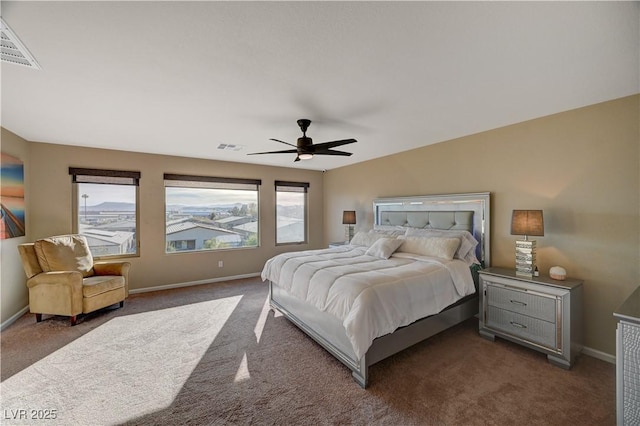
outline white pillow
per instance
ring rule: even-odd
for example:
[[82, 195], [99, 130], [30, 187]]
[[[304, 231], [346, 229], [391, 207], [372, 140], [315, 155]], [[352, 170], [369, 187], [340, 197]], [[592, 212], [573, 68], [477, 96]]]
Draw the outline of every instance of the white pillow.
[[452, 260], [454, 255], [460, 244], [460, 238], [422, 237], [409, 237], [406, 236], [398, 238], [404, 241], [398, 249], [399, 252], [403, 252], [435, 257]]
[[369, 247], [376, 241], [381, 238], [385, 238], [385, 234], [377, 233], [371, 231], [367, 232], [362, 231], [358, 231], [354, 236], [350, 242], [351, 245]]
[[377, 257], [387, 259], [393, 254], [404, 241], [402, 239], [394, 238], [380, 238], [373, 243], [364, 254]]
[[476, 258], [475, 252], [478, 242], [469, 231], [461, 230], [443, 230], [435, 229], [413, 228], [407, 228], [405, 235], [409, 237], [443, 237], [450, 238], [455, 237], [460, 239], [460, 245], [454, 255], [454, 258], [464, 260], [468, 265], [481, 263]]

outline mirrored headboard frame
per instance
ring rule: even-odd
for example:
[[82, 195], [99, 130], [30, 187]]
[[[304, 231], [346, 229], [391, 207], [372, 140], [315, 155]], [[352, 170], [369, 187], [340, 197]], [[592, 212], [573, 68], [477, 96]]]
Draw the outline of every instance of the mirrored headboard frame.
[[490, 266], [490, 192], [483, 192], [479, 193], [451, 194], [383, 198], [375, 199], [373, 203], [374, 225], [381, 225], [384, 212], [440, 212], [473, 211], [473, 229], [472, 233], [479, 243], [477, 249], [476, 256], [482, 263], [484, 267]]

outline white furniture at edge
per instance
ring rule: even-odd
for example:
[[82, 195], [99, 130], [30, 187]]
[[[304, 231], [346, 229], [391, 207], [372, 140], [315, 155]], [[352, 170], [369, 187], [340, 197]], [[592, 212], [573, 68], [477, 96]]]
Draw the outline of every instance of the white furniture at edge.
[[616, 361], [616, 389], [617, 411], [617, 424], [623, 426], [640, 425], [640, 286], [629, 297], [613, 314], [617, 320], [616, 348], [617, 352]]
[[582, 299], [583, 281], [574, 279], [554, 280], [547, 276], [531, 277], [516, 276], [515, 270], [502, 268], [490, 268], [480, 271], [480, 310], [479, 333], [484, 337], [492, 341], [498, 336], [547, 354], [548, 362], [568, 370], [582, 349]]

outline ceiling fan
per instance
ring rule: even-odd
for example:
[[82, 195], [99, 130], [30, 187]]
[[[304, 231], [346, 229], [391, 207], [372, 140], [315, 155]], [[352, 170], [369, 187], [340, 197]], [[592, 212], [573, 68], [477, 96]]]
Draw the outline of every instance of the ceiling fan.
[[315, 155], [326, 155], [351, 156], [353, 153], [330, 149], [332, 148], [357, 142], [355, 139], [348, 139], [326, 142], [313, 145], [312, 138], [306, 136], [306, 131], [311, 123], [310, 119], [300, 119], [296, 121], [304, 135], [297, 139], [297, 144], [295, 145], [276, 139], [269, 139], [281, 143], [294, 147], [296, 149], [291, 149], [276, 151], [249, 153], [248, 155], [270, 154], [291, 153], [296, 153], [297, 155], [294, 162], [311, 159]]

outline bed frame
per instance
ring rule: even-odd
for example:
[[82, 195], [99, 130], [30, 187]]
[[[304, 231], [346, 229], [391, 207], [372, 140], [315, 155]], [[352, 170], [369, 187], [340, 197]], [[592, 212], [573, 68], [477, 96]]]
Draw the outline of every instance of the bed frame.
[[[330, 315], [307, 305], [302, 301], [288, 294], [270, 282], [269, 300], [271, 308], [278, 311], [350, 369], [355, 380], [363, 389], [368, 386], [368, 367], [392, 355], [476, 315], [479, 309], [478, 293], [466, 297], [439, 313], [419, 320], [392, 333], [375, 339], [365, 355], [360, 360], [356, 357], [340, 321]], [[374, 224], [379, 225], [440, 229], [468, 229], [479, 242], [476, 253], [483, 267], [490, 267], [490, 193], [460, 194], [376, 199], [373, 204]]]

